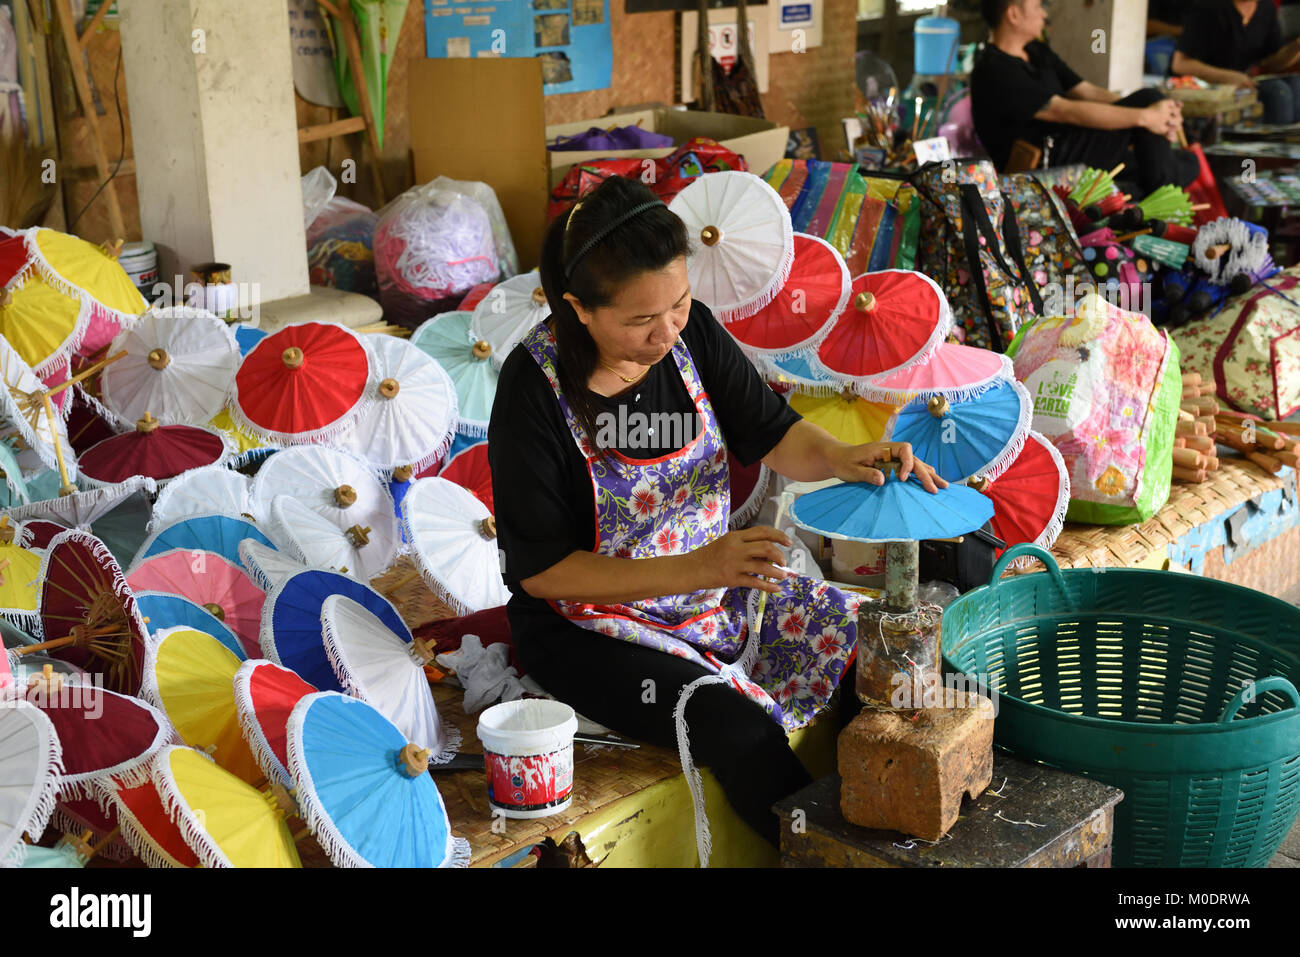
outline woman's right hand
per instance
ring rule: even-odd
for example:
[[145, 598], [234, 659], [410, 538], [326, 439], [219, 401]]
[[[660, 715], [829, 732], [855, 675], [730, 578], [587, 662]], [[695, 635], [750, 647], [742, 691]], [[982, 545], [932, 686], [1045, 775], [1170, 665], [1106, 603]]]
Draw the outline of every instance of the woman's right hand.
[[707, 588], [753, 587], [775, 594], [781, 591], [780, 581], [788, 574], [776, 567], [784, 562], [784, 557], [777, 545], [788, 547], [792, 544], [789, 538], [772, 526], [757, 526], [731, 532], [690, 553], [694, 566], [692, 574], [696, 581], [693, 587], [697, 589]]

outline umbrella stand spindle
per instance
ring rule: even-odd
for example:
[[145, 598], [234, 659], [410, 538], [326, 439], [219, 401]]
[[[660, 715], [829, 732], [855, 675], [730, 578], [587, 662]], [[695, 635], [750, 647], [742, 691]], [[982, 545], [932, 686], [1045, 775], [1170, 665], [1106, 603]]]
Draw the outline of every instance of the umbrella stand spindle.
[[59, 495], [64, 496], [75, 493], [77, 489], [70, 480], [56, 424], [57, 419], [48, 392], [43, 392], [41, 397], [49, 424], [52, 440], [62, 484], [59, 490]]
[[394, 594], [407, 585], [421, 577], [421, 573], [417, 570], [413, 570], [392, 585], [383, 590], [383, 594], [390, 599]]
[[922, 707], [922, 702], [934, 694], [934, 685], [940, 674], [941, 610], [918, 602], [919, 564], [919, 542], [912, 540], [886, 543], [886, 582], [884, 600], [863, 605], [859, 613], [859, 635], [856, 691], [863, 704], [878, 710], [911, 710]]

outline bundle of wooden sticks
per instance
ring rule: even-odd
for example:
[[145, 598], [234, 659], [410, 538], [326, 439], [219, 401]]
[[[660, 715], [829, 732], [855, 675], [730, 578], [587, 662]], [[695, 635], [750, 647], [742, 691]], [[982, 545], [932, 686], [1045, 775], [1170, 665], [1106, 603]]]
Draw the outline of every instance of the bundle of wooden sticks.
[[1175, 434], [1173, 480], [1191, 483], [1202, 482], [1220, 466], [1215, 443], [1232, 449], [1272, 474], [1276, 474], [1283, 466], [1300, 467], [1300, 424], [1267, 421], [1253, 415], [1222, 409], [1214, 395], [1214, 386], [1202, 383], [1199, 373], [1184, 373], [1182, 402]]

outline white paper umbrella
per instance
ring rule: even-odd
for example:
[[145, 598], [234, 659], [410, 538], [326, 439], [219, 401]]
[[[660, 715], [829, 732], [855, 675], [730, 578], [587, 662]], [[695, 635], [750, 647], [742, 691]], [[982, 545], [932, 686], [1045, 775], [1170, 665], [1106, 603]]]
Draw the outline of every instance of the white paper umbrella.
[[452, 442], [458, 417], [457, 398], [454, 383], [436, 360], [407, 341], [391, 336], [377, 335], [364, 338], [374, 374], [373, 382], [367, 387], [367, 399], [354, 427], [336, 444], [387, 473], [401, 466], [411, 466], [418, 470], [440, 458]]
[[97, 521], [140, 490], [151, 494], [157, 491], [157, 482], [145, 476], [133, 476], [115, 485], [99, 487], [4, 510], [13, 519], [19, 521], [43, 520], [56, 522], [70, 528], [85, 528]]
[[301, 446], [278, 451], [262, 465], [252, 483], [250, 499], [254, 515], [260, 519], [268, 517], [272, 500], [279, 495], [293, 496], [340, 527], [356, 524], [379, 526], [382, 515], [393, 516], [394, 508], [390, 492], [367, 462], [352, 454], [324, 446]]
[[0, 379], [4, 380], [0, 393], [0, 439], [10, 440], [19, 446], [18, 461], [26, 474], [33, 474], [43, 467], [58, 468], [60, 458], [56, 452], [56, 441], [68, 473], [69, 481], [76, 479], [76, 456], [67, 436], [65, 423], [56, 410], [52, 418], [48, 411], [53, 409], [53, 403], [42, 399], [46, 386], [6, 340], [0, 338]]
[[235, 337], [225, 322], [205, 310], [187, 307], [174, 307], [146, 313], [128, 330], [119, 334], [110, 345], [110, 354], [125, 352], [126, 356], [107, 367], [102, 374], [100, 388], [102, 403], [124, 423], [133, 423], [147, 412], [165, 424], [206, 425], [225, 406], [241, 355]]
[[669, 208], [685, 222], [693, 246], [686, 262], [692, 295], [710, 307], [719, 320], [726, 321], [750, 316], [770, 302], [787, 279], [794, 259], [793, 229], [789, 212], [779, 194], [761, 178], [749, 172], [727, 171], [698, 177], [674, 198]]
[[154, 506], [148, 531], [164, 528], [191, 516], [219, 513], [238, 515], [252, 513], [250, 498], [251, 478], [223, 466], [208, 466], [187, 472], [171, 480], [160, 492]]
[[386, 518], [372, 526], [355, 524], [346, 527], [340, 526], [294, 497], [283, 495], [274, 497], [271, 507], [271, 521], [277, 538], [291, 554], [309, 566], [336, 570], [366, 583], [386, 571], [398, 557], [402, 542], [395, 516], [390, 512]]
[[440, 478], [426, 478], [414, 481], [403, 500], [402, 515], [408, 541], [418, 568], [429, 585], [458, 615], [505, 605], [510, 597], [501, 576], [495, 522], [484, 504], [466, 489]]
[[365, 607], [342, 595], [327, 597], [322, 607], [321, 622], [327, 656], [340, 683], [347, 693], [370, 704], [396, 725], [409, 741], [433, 752], [430, 763], [446, 763], [461, 745], [459, 731], [442, 725], [421, 661], [417, 659], [410, 633], [396, 634]]
[[61, 748], [52, 723], [38, 708], [22, 700], [6, 700], [0, 708], [0, 867], [20, 865], [24, 856], [23, 833], [37, 840], [44, 831], [55, 808], [63, 771]]
[[238, 545], [238, 554], [244, 567], [264, 591], [269, 592], [284, 581], [296, 574], [311, 568], [287, 553], [271, 548], [252, 539], [244, 539]]
[[551, 310], [541, 285], [539, 272], [535, 270], [506, 280], [493, 287], [473, 310], [470, 327], [474, 339], [487, 341], [492, 348], [491, 360], [497, 367], [501, 366], [509, 353], [535, 325], [550, 316]]

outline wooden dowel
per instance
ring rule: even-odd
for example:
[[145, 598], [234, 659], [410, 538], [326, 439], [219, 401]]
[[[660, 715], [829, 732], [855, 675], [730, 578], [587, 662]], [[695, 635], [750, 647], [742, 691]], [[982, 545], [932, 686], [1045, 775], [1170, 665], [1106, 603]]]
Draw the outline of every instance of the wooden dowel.
[[1184, 438], [1184, 444], [1186, 448], [1194, 449], [1209, 454], [1214, 452], [1214, 440], [1208, 436], [1188, 436]]
[[1295, 468], [1300, 467], [1300, 455], [1292, 451], [1278, 451], [1271, 456], [1283, 464]]
[[1183, 435], [1206, 436], [1211, 434], [1205, 424], [1198, 420], [1192, 421], [1181, 420], [1176, 423], [1176, 435]]
[[1202, 453], [1192, 449], [1183, 448], [1173, 450], [1173, 459], [1175, 466], [1187, 469], [1204, 469], [1206, 464], [1206, 456]]
[[1187, 437], [1181, 436], [1175, 436], [1173, 446], [1174, 449], [1181, 449], [1186, 448]]
[[1206, 473], [1204, 469], [1190, 469], [1177, 466], [1174, 466], [1172, 470], [1172, 477], [1183, 482], [1198, 483], [1206, 481]]
[[1212, 415], [1204, 415], [1198, 416], [1197, 421], [1204, 426], [1206, 430], [1205, 434], [1212, 435], [1216, 432], [1217, 423]]
[[103, 370], [106, 366], [124, 357], [128, 354], [124, 351], [102, 360], [85, 369], [71, 378], [46, 390], [46, 394], [52, 396]]
[[1300, 436], [1300, 423], [1284, 422], [1265, 422], [1266, 426], [1274, 431], [1296, 436]]

